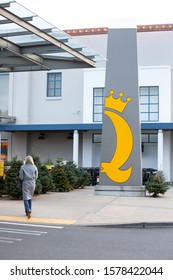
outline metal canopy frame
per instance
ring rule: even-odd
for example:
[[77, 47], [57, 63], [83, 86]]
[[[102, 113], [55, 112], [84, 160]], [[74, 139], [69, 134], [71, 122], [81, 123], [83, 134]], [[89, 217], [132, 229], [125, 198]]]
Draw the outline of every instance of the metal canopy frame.
[[96, 61], [104, 60], [106, 59], [101, 56], [81, 43], [75, 40], [69, 35], [63, 31], [60, 30], [43, 19], [39, 17], [21, 5], [17, 1], [11, 0], [0, 0], [0, 73], [5, 72], [33, 71], [57, 69], [85, 68], [92, 67], [96, 67]]

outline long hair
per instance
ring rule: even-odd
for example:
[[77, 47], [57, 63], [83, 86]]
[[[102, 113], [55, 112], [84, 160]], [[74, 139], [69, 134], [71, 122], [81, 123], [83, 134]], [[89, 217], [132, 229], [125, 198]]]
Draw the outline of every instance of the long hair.
[[32, 156], [28, 155], [25, 159], [24, 163], [27, 164], [28, 163], [32, 163], [30, 164], [34, 165], [34, 162]]

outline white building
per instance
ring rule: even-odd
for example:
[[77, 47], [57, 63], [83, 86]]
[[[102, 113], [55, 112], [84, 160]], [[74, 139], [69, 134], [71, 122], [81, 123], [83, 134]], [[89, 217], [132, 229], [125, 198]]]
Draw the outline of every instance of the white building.
[[[29, 154], [38, 154], [43, 161], [50, 159], [55, 162], [58, 157], [64, 160], [73, 160], [81, 167], [98, 167], [100, 163], [100, 157], [102, 122], [102, 114], [104, 98], [105, 75], [106, 61], [99, 61], [96, 68], [66, 69], [61, 69], [46, 71], [7, 73], [0, 74], [0, 114], [1, 122], [0, 126], [1, 136], [1, 148], [2, 158], [7, 156], [8, 160], [17, 155], [17, 159], [23, 159]], [[142, 144], [142, 167], [153, 168], [164, 171], [167, 181], [173, 181], [173, 103], [172, 97], [173, 93], [172, 73], [173, 63], [173, 25], [153, 25], [149, 26], [138, 26], [137, 31], [138, 62], [139, 68], [139, 84]], [[106, 57], [107, 39], [107, 28], [95, 28], [93, 29], [69, 30], [65, 31], [98, 53]], [[13, 123], [6, 123], [8, 116], [12, 116]]]

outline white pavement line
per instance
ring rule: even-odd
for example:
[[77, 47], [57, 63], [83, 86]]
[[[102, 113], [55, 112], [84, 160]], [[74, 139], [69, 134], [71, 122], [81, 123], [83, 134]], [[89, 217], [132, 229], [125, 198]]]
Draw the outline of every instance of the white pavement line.
[[10, 241], [0, 240], [1, 243], [6, 243], [10, 244], [14, 243], [14, 241]]
[[62, 229], [63, 227], [62, 226], [58, 226], [44, 225], [31, 224], [21, 223], [6, 222], [0, 222], [0, 224], [16, 225], [24, 226], [39, 227], [47, 228]]
[[14, 238], [0, 237], [0, 241], [2, 238], [2, 240], [6, 240], [17, 241], [22, 241], [22, 239]]
[[0, 228], [1, 231], [1, 229], [4, 230], [12, 230], [18, 232], [18, 231], [23, 232], [37, 233], [42, 234], [47, 234], [47, 232], [38, 231], [24, 230], [20, 229], [6, 228]]
[[41, 234], [36, 233], [22, 232], [18, 231], [6, 230], [0, 230], [0, 232], [7, 233], [15, 233], [19, 234], [28, 235], [40, 236]]

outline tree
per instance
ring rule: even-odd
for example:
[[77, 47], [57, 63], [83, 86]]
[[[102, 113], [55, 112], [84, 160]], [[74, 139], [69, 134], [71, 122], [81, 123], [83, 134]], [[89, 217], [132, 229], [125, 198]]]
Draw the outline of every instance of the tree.
[[149, 180], [145, 183], [146, 189], [150, 195], [151, 193], [153, 197], [157, 197], [160, 194], [165, 194], [165, 193], [169, 188], [166, 182], [165, 183], [165, 178], [163, 174], [163, 172], [159, 171], [155, 174], [156, 175], [151, 176]]
[[54, 168], [52, 169], [51, 173], [53, 181], [54, 182], [56, 191], [65, 192], [69, 192], [71, 189], [65, 170], [64, 164], [62, 160], [58, 158]]
[[5, 187], [4, 176], [0, 176], [0, 196], [3, 194], [5, 194]]
[[55, 185], [52, 178], [50, 171], [45, 167], [47, 166], [41, 165], [43, 166], [39, 167], [39, 179], [42, 186], [42, 194], [44, 194], [50, 191], [56, 190], [55, 189]]
[[18, 198], [16, 199], [22, 198], [22, 188], [17, 188], [17, 184], [19, 177], [19, 172], [21, 165], [22, 167], [23, 161], [19, 160], [17, 160], [17, 157], [15, 157], [11, 160], [10, 165], [10, 169], [6, 172], [5, 179], [5, 185], [7, 190], [7, 194], [11, 196], [11, 197]]
[[88, 185], [90, 185], [91, 181], [91, 174], [83, 168], [79, 168], [78, 166], [77, 173], [77, 178], [78, 178], [75, 188], [82, 188]]
[[71, 190], [72, 189], [76, 188], [78, 180], [78, 169], [76, 163], [75, 165], [73, 161], [68, 161], [68, 163], [67, 161], [65, 165], [64, 163], [64, 170], [66, 174]]
[[38, 180], [37, 178], [36, 183], [35, 194], [44, 194], [55, 189], [55, 185], [54, 185], [52, 177], [49, 171], [46, 167], [41, 161], [38, 155], [33, 154], [35, 155], [32, 155], [34, 162], [38, 169]]

